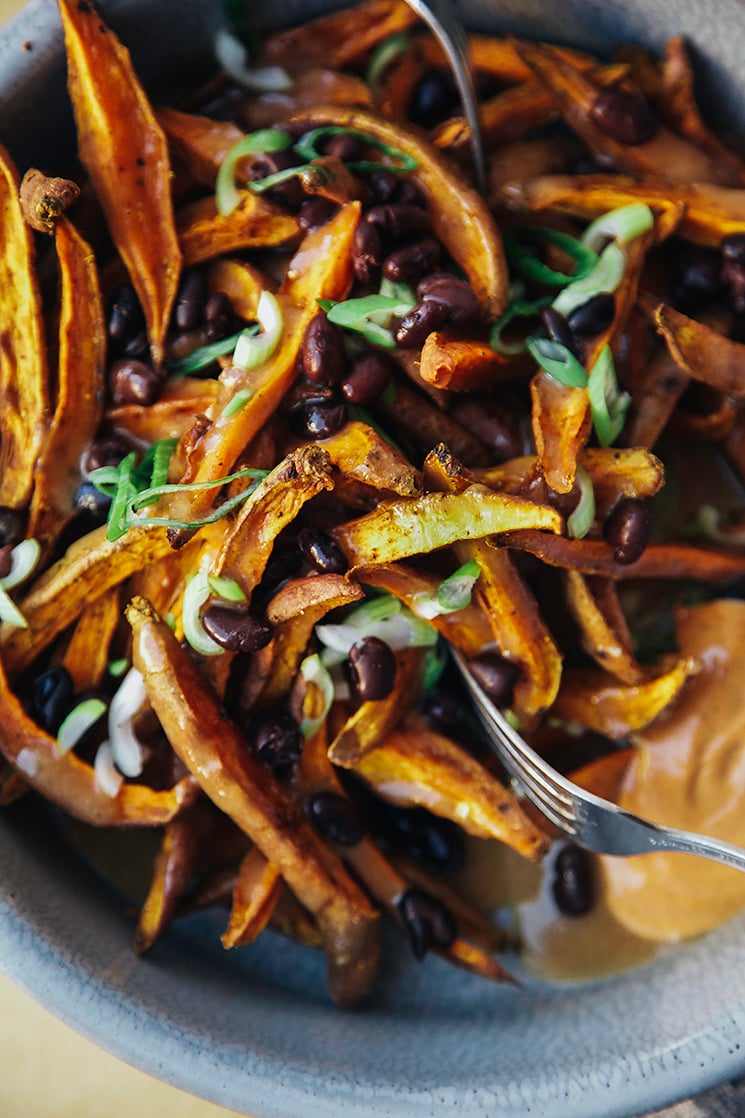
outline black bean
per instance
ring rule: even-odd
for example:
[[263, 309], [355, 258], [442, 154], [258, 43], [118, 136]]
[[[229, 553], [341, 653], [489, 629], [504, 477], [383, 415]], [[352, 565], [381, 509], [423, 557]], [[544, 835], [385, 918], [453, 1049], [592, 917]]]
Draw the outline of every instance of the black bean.
[[613, 558], [618, 564], [627, 565], [633, 563], [643, 554], [650, 537], [652, 522], [650, 507], [647, 503], [633, 498], [624, 498], [612, 508], [603, 525], [603, 534], [606, 541], [613, 549]]
[[358, 137], [349, 133], [342, 133], [330, 137], [324, 142], [324, 154], [335, 157], [345, 162], [362, 160], [365, 154], [365, 146], [363, 141]]
[[434, 67], [427, 70], [415, 85], [410, 97], [407, 109], [407, 114], [414, 124], [429, 130], [458, 111], [459, 97], [457, 86], [450, 71]]
[[347, 401], [352, 405], [365, 406], [373, 403], [387, 387], [393, 374], [393, 369], [389, 360], [382, 354], [370, 352], [362, 355], [354, 361], [350, 371], [341, 384], [341, 391]]
[[593, 337], [605, 331], [612, 324], [615, 314], [615, 297], [612, 293], [601, 292], [591, 298], [586, 302], [571, 311], [566, 320], [572, 333], [584, 337]]
[[389, 645], [378, 637], [368, 636], [352, 646], [349, 653], [349, 666], [351, 686], [354, 694], [362, 701], [376, 701], [384, 698], [394, 689], [397, 671], [396, 657]]
[[111, 498], [102, 492], [90, 481], [83, 481], [76, 490], [73, 499], [74, 508], [79, 512], [87, 514], [102, 522], [106, 519], [111, 503]]
[[429, 690], [422, 700], [422, 713], [427, 722], [435, 729], [447, 735], [455, 735], [463, 726], [463, 707], [460, 699], [450, 687], [436, 686]]
[[410, 177], [399, 174], [397, 177], [398, 181], [393, 200], [398, 203], [416, 206], [422, 208], [426, 208], [427, 202], [425, 195], [419, 185]]
[[591, 858], [585, 850], [573, 845], [568, 845], [563, 847], [557, 856], [554, 867], [554, 879], [552, 885], [552, 892], [559, 911], [566, 916], [577, 917], [587, 914], [594, 907], [596, 898], [596, 887]]
[[729, 580], [719, 588], [717, 595], [718, 598], [728, 599], [745, 600], [745, 575], [739, 575], [734, 578]]
[[720, 246], [721, 252], [724, 259], [739, 264], [745, 264], [745, 234], [740, 233], [730, 235], [722, 239]]
[[373, 196], [378, 202], [385, 203], [392, 201], [400, 184], [400, 176], [395, 172], [387, 170], [384, 166], [371, 172], [368, 177], [368, 185]]
[[428, 950], [434, 948], [446, 949], [453, 944], [457, 934], [457, 928], [455, 920], [451, 912], [440, 900], [424, 890], [412, 887], [407, 890], [398, 901], [396, 906], [405, 928], [409, 936], [413, 953], [417, 959], [422, 959]]
[[456, 326], [467, 327], [479, 318], [481, 311], [479, 303], [471, 287], [464, 281], [449, 273], [441, 272], [424, 277], [417, 286], [417, 298], [426, 302], [432, 302], [446, 307], [448, 312], [448, 321]]
[[426, 274], [431, 272], [438, 263], [441, 251], [439, 243], [433, 237], [424, 239], [397, 249], [387, 256], [383, 263], [382, 271], [384, 276], [394, 282], [416, 283]]
[[326, 533], [314, 526], [306, 525], [299, 531], [297, 541], [299, 550], [310, 566], [321, 573], [344, 573], [348, 568], [348, 564], [342, 551], [333, 539]]
[[16, 510], [6, 506], [0, 506], [0, 546], [14, 546], [24, 538], [24, 519], [20, 513]]
[[161, 378], [152, 367], [134, 358], [121, 358], [111, 365], [108, 372], [108, 380], [111, 397], [114, 405], [135, 404], [146, 406], [153, 404], [158, 397], [162, 384]]
[[252, 749], [260, 761], [269, 767], [275, 768], [294, 764], [299, 760], [302, 752], [303, 738], [297, 721], [287, 712], [264, 713], [258, 717], [251, 728], [249, 738]]
[[338, 383], [343, 378], [346, 367], [346, 358], [342, 333], [339, 328], [329, 321], [325, 313], [319, 312], [308, 325], [303, 336], [301, 351], [302, 365], [305, 374], [313, 383], [326, 386]]
[[737, 314], [742, 314], [745, 310], [745, 258], [745, 252], [741, 251], [737, 238], [733, 236], [724, 240], [721, 268], [719, 278], [726, 291], [728, 303]]
[[83, 459], [82, 466], [84, 472], [89, 473], [98, 468], [117, 465], [128, 453], [128, 449], [123, 443], [113, 438], [105, 438], [95, 442], [90, 446]]
[[177, 328], [186, 331], [193, 330], [203, 322], [207, 295], [207, 287], [205, 275], [202, 271], [196, 268], [187, 268], [182, 275], [175, 303], [174, 317]]
[[223, 292], [216, 292], [209, 296], [205, 306], [206, 333], [208, 341], [216, 341], [229, 336], [234, 332], [235, 322], [235, 316], [232, 303], [228, 295]]
[[418, 862], [429, 872], [435, 874], [456, 873], [464, 867], [466, 855], [463, 832], [454, 822], [434, 815], [423, 808], [404, 808], [387, 804], [387, 817], [385, 825], [389, 839]]
[[235, 608], [217, 603], [212, 603], [202, 615], [202, 625], [209, 636], [222, 647], [232, 652], [253, 653], [266, 646], [272, 638], [273, 628], [269, 623], [244, 609]]
[[306, 815], [318, 833], [331, 842], [348, 847], [356, 845], [364, 837], [364, 829], [352, 803], [343, 796], [332, 791], [321, 791], [309, 797], [305, 804]]
[[275, 547], [266, 566], [260, 583], [252, 597], [252, 605], [256, 606], [260, 602], [266, 602], [277, 590], [280, 586], [299, 572], [302, 566], [302, 555], [296, 547]]
[[298, 223], [305, 232], [311, 231], [318, 228], [327, 223], [338, 209], [337, 204], [330, 200], [319, 196], [309, 198], [300, 205], [297, 217]]
[[497, 462], [505, 461], [525, 453], [526, 439], [523, 417], [519, 406], [507, 407], [482, 398], [476, 399], [461, 392], [454, 401], [450, 410], [454, 418], [482, 441], [492, 452]]
[[658, 121], [640, 90], [613, 86], [601, 91], [590, 110], [590, 118], [604, 134], [623, 146], [636, 146], [647, 142], [653, 138], [658, 129]]
[[126, 342], [122, 348], [122, 354], [129, 357], [142, 358], [147, 358], [149, 351], [149, 343], [146, 330], [142, 329], [135, 334]]
[[346, 405], [326, 397], [311, 397], [294, 406], [290, 413], [290, 424], [295, 434], [302, 438], [313, 440], [325, 439], [339, 431], [345, 424], [348, 418]]
[[540, 317], [550, 339], [561, 344], [575, 356], [581, 364], [584, 358], [582, 345], [570, 328], [565, 317], [554, 308], [549, 306], [541, 309]]
[[133, 286], [129, 284], [123, 284], [115, 291], [109, 313], [108, 328], [108, 334], [110, 339], [115, 345], [122, 346], [142, 329], [144, 322], [143, 312]]
[[[281, 170], [286, 170], [299, 164], [298, 157], [289, 149], [263, 154], [252, 162], [248, 176], [254, 181], [265, 178]], [[273, 187], [267, 192], [268, 196], [293, 210], [298, 209], [302, 204], [306, 196], [298, 177], [291, 177]]]
[[442, 303], [421, 301], [401, 320], [394, 334], [397, 345], [402, 348], [421, 348], [429, 334], [443, 326], [448, 319], [448, 308]]
[[408, 204], [388, 203], [375, 206], [366, 211], [364, 219], [366, 223], [376, 226], [383, 237], [395, 242], [407, 237], [417, 237], [430, 231], [430, 220], [427, 212], [419, 207]]
[[708, 249], [701, 246], [686, 246], [685, 251], [676, 260], [670, 298], [676, 307], [685, 313], [691, 313], [720, 295], [723, 281], [720, 272], [722, 261], [720, 253], [713, 249]]
[[487, 651], [469, 660], [468, 665], [472, 674], [481, 687], [497, 706], [507, 706], [511, 700], [513, 690], [519, 676], [519, 670], [513, 662], [495, 652]]
[[74, 691], [72, 677], [64, 667], [59, 666], [45, 671], [33, 681], [31, 697], [31, 712], [36, 722], [50, 734], [55, 735], [62, 721], [72, 708]]
[[379, 277], [384, 254], [380, 232], [375, 225], [363, 222], [358, 225], [353, 238], [352, 253], [352, 265], [355, 276], [358, 281], [366, 285], [375, 284]]

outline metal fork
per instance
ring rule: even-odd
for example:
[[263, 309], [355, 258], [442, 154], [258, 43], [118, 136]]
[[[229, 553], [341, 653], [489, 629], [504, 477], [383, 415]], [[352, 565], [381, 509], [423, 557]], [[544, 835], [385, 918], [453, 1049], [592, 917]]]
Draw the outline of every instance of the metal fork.
[[592, 852], [609, 855], [626, 856], [662, 851], [694, 854], [745, 871], [745, 849], [709, 837], [655, 824], [581, 788], [560, 774], [529, 746], [490, 699], [473, 676], [461, 654], [451, 648], [453, 658], [472, 698], [476, 712], [492, 747], [516, 785], [549, 822], [578, 845]]
[[486, 181], [480, 116], [468, 50], [467, 36], [453, 0], [406, 0], [409, 6], [431, 29], [443, 48], [453, 72], [467, 123], [471, 133], [470, 144], [476, 187], [483, 195]]

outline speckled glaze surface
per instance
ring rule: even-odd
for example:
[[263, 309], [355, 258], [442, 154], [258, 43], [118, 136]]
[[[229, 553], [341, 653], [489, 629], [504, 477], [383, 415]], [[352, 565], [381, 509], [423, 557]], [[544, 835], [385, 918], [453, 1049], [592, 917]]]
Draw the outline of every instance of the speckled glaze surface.
[[[131, 953], [132, 919], [125, 902], [65, 843], [45, 813], [23, 802], [0, 814], [0, 966], [57, 1016], [130, 1063], [191, 1092], [259, 1118], [304, 1118], [315, 1112], [329, 1118], [354, 1113], [357, 1118], [432, 1118], [452, 1114], [472, 1118], [631, 1118], [745, 1073], [745, 918], [634, 973], [582, 987], [553, 987], [531, 981], [520, 991], [480, 983], [434, 959], [417, 966], [400, 950], [389, 951], [376, 999], [363, 1011], [344, 1015], [327, 1002], [321, 958], [270, 935], [245, 952], [223, 953], [218, 941], [219, 922], [210, 915], [179, 925], [145, 961]], [[745, 7], [730, 0], [708, 4], [638, 0], [617, 7], [583, 0], [462, 5], [474, 26], [494, 26], [604, 49], [626, 39], [659, 46], [668, 34], [685, 33], [698, 46], [708, 101], [724, 121], [745, 120], [737, 91], [745, 33]], [[9, 143], [21, 163], [53, 164], [69, 136], [58, 20], [53, 0], [36, 0], [7, 28], [0, 44], [0, 138]], [[215, 0], [191, 0], [187, 7], [171, 1], [113, 0], [104, 6], [109, 19], [130, 45], [146, 79], [196, 52], [208, 41], [217, 19]], [[323, 4], [272, 4], [272, 13], [288, 20], [322, 9]]]

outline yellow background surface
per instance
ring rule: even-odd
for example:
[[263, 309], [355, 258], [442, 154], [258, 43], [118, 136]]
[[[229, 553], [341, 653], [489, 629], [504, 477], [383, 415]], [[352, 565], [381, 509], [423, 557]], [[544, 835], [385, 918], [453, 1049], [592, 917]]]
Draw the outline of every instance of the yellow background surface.
[[[0, 975], [0, 1113], [5, 1118], [116, 1118], [228, 1118], [232, 1112], [204, 1102], [156, 1081], [115, 1059], [58, 1022], [6, 979]], [[21, 0], [0, 0], [0, 23], [22, 6]]]

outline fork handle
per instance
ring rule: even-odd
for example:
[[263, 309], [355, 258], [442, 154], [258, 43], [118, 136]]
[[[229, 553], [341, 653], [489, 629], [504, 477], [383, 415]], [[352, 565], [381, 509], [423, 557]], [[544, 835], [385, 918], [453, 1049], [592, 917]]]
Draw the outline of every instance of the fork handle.
[[687, 853], [709, 859], [745, 872], [745, 849], [729, 843], [702, 835], [672, 828], [663, 829], [651, 824], [648, 842], [649, 852], [664, 851]]

